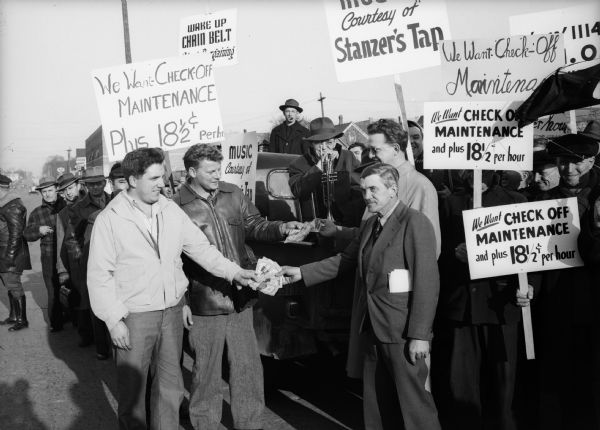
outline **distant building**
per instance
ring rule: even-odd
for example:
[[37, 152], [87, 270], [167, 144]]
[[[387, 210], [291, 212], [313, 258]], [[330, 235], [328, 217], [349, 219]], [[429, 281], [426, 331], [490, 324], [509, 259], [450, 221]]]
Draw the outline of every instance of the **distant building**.
[[358, 142], [366, 145], [368, 142], [367, 126], [373, 121], [367, 120], [355, 122], [343, 122], [343, 116], [339, 115], [339, 123], [334, 127], [337, 132], [342, 132], [345, 134], [337, 140], [347, 149], [351, 145]]

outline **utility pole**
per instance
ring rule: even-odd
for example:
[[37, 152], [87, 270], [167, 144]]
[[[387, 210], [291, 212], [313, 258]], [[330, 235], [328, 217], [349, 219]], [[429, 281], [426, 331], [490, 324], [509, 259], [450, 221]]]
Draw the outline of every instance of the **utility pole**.
[[317, 100], [320, 102], [321, 106], [321, 112], [323, 118], [324, 116], [324, 106], [323, 101], [327, 98], [323, 96], [321, 92], [320, 93], [320, 98]]
[[70, 156], [72, 149], [70, 148], [66, 150], [67, 154], [68, 154], [67, 169], [66, 168], [67, 173], [70, 173], [71, 169], [70, 162]]
[[131, 58], [130, 39], [129, 32], [128, 17], [127, 0], [121, 0], [122, 6], [123, 25], [124, 29], [124, 37], [125, 51], [126, 63], [128, 64], [132, 62]]

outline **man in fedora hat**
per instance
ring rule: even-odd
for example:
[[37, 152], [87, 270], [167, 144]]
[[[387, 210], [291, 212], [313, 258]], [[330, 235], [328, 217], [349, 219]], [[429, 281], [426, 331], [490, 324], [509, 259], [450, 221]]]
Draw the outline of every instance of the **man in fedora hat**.
[[308, 152], [309, 145], [302, 140], [309, 135], [309, 131], [297, 121], [299, 112], [300, 114], [303, 110], [295, 99], [289, 99], [282, 105], [278, 108], [283, 112], [285, 121], [272, 129], [270, 137], [269, 152], [293, 154], [303, 154]]
[[106, 180], [101, 166], [94, 166], [83, 173], [82, 180], [89, 191], [84, 197], [68, 208], [68, 224], [65, 241], [68, 247], [72, 251], [73, 259], [71, 266], [71, 281], [79, 293], [81, 298], [78, 308], [78, 330], [80, 337], [79, 347], [86, 347], [95, 341], [97, 358], [104, 359], [109, 356], [110, 346], [106, 327], [104, 323], [93, 315], [90, 306], [87, 284], [87, 258], [85, 236], [90, 217], [95, 213], [103, 209], [110, 200], [110, 196], [104, 191]]
[[0, 174], [0, 281], [6, 288], [8, 292], [10, 311], [9, 316], [5, 319], [0, 321], [0, 325], [10, 325], [9, 331], [16, 331], [28, 326], [26, 314], [26, 300], [21, 281], [21, 277], [23, 270], [31, 269], [30, 257], [27, 243], [22, 236], [26, 223], [26, 215], [27, 211], [20, 198], [10, 190], [11, 179]]
[[[310, 122], [310, 135], [303, 139], [310, 144], [309, 152], [293, 161], [289, 167], [289, 185], [294, 196], [300, 200], [303, 217], [309, 219], [313, 217], [326, 219], [330, 213], [338, 223], [348, 226], [358, 226], [364, 207], [357, 183], [351, 183], [351, 173], [358, 167], [359, 163], [352, 153], [344, 149], [336, 140], [344, 134], [335, 130], [334, 125], [330, 118], [322, 117]], [[327, 192], [327, 179], [324, 175], [329, 169], [334, 175], [332, 194]]]
[[62, 330], [63, 322], [63, 311], [59, 299], [59, 291], [60, 287], [56, 267], [57, 256], [56, 247], [56, 231], [57, 215], [66, 205], [64, 199], [58, 195], [56, 179], [50, 176], [41, 178], [36, 188], [42, 196], [42, 204], [33, 210], [28, 220], [27, 226], [24, 231], [24, 237], [31, 242], [40, 240], [42, 272], [48, 296], [48, 313], [50, 332], [56, 332]]

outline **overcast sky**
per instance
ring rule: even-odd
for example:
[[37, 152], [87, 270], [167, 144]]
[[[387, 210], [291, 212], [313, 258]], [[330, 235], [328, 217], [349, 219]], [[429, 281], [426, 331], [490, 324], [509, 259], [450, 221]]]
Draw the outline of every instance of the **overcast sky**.
[[[343, 84], [337, 83], [329, 46], [327, 27], [322, 0], [288, 0], [266, 1], [234, 0], [190, 1], [128, 0], [132, 57], [135, 62], [178, 55], [179, 21], [183, 17], [234, 7], [238, 8], [238, 42], [239, 64], [216, 70], [216, 79], [225, 131], [269, 131], [273, 120], [281, 117], [278, 108], [288, 97], [299, 100], [308, 119], [320, 116], [319, 91], [325, 96], [325, 114], [337, 122], [339, 114], [347, 121], [399, 116], [392, 76]], [[66, 156], [66, 149], [84, 147], [84, 141], [100, 124], [90, 73], [94, 69], [125, 63], [120, 0], [66, 0], [62, 1], [0, 0], [0, 166], [4, 168], [22, 168], [38, 174], [47, 157], [56, 154]], [[508, 16], [583, 4], [598, 4], [597, 0], [523, 0], [517, 1], [447, 0], [452, 38], [489, 38], [509, 33]], [[425, 89], [430, 72], [420, 71], [402, 75], [409, 117], [418, 115], [423, 107], [418, 97]]]

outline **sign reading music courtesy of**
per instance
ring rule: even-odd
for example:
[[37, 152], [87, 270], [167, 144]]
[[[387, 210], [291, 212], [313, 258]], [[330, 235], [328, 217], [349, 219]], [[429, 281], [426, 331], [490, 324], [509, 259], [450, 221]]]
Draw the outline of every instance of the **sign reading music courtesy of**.
[[429, 169], [472, 169], [495, 170], [499, 169], [518, 170], [531, 170], [533, 158], [533, 125], [519, 128], [513, 104], [502, 102], [432, 102], [424, 104], [424, 146], [423, 150], [424, 168]]
[[463, 220], [465, 228], [465, 235], [471, 279], [485, 278], [520, 273], [570, 268], [583, 265], [577, 246], [577, 240], [580, 229], [577, 198], [571, 198], [489, 207], [463, 211]]
[[224, 140], [224, 135], [214, 79], [212, 60], [208, 54], [198, 54], [193, 56], [177, 57], [130, 64], [92, 71], [92, 78], [101, 119], [104, 142], [109, 161], [121, 160], [127, 152], [144, 147], [159, 147], [166, 151], [188, 147], [197, 143], [215, 143]]

